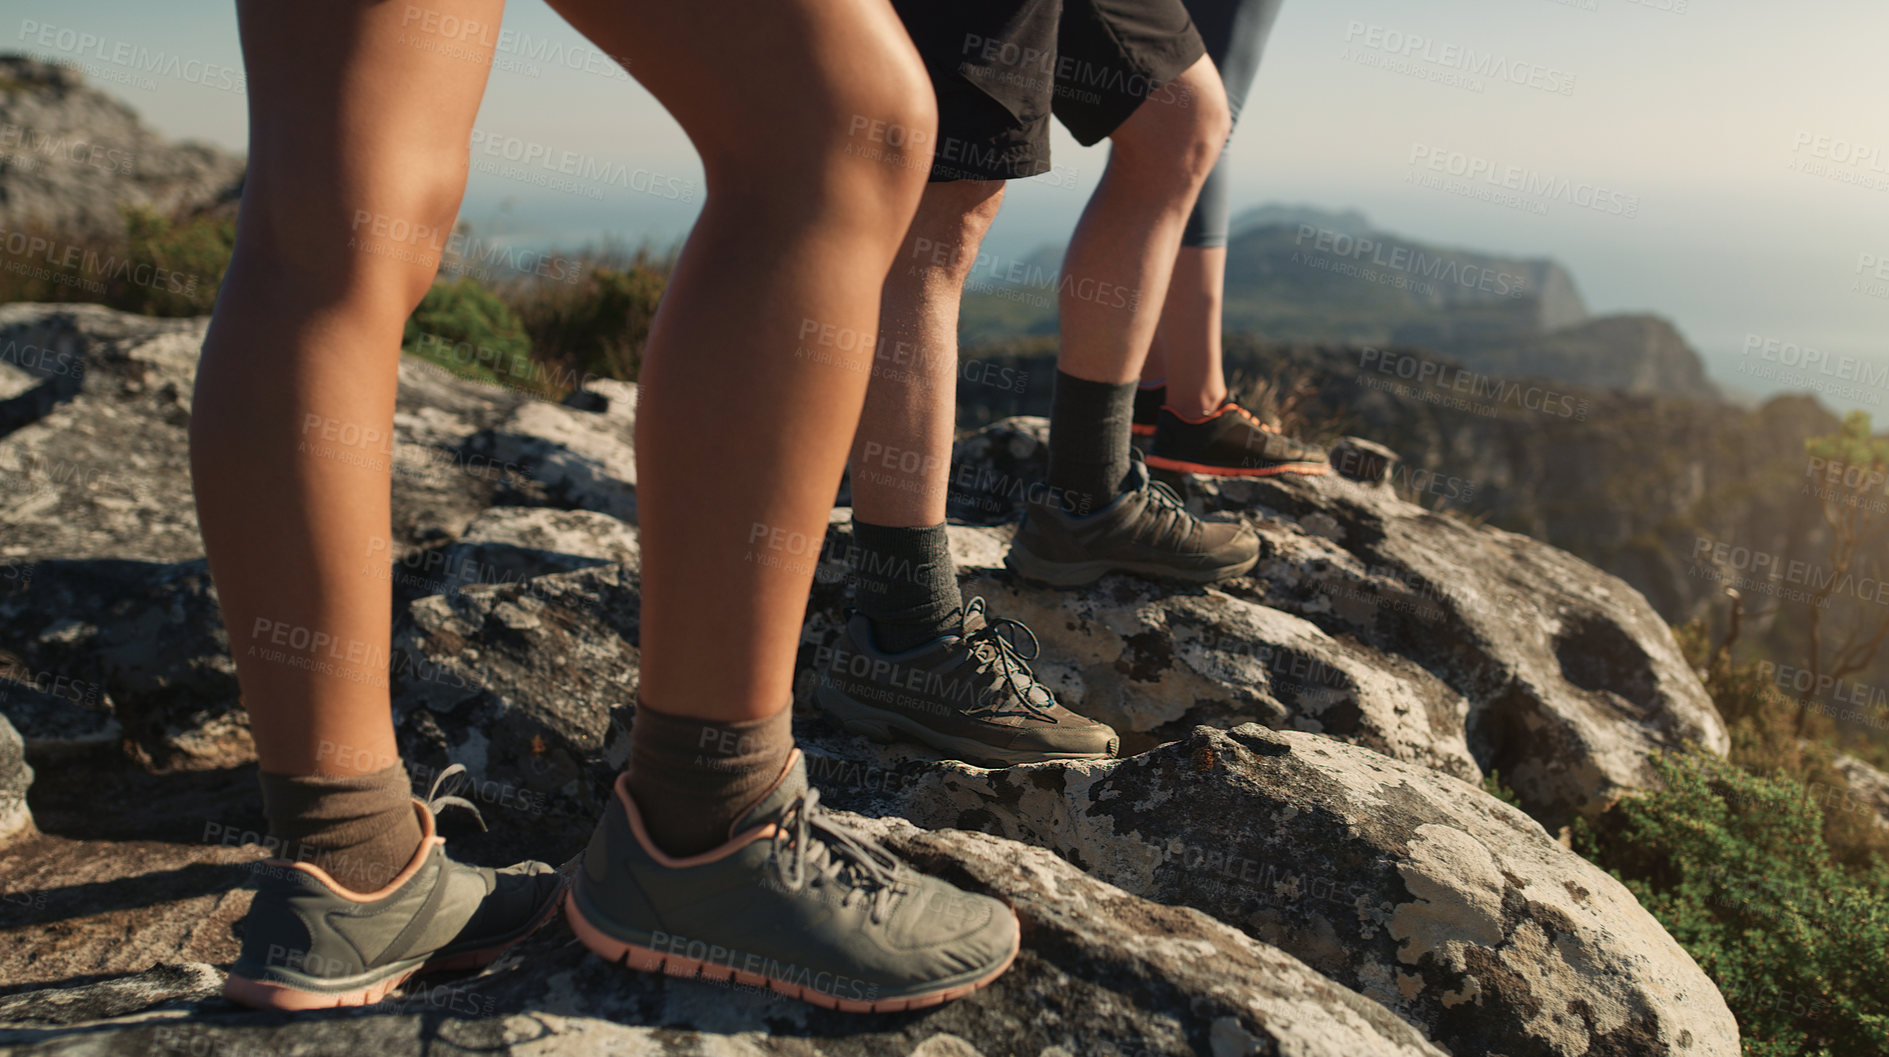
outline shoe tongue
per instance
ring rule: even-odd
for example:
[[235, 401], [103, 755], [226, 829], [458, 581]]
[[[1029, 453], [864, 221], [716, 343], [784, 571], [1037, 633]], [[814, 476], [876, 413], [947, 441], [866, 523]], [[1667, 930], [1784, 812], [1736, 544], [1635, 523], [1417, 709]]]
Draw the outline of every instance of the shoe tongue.
[[803, 752], [796, 748], [776, 785], [736, 820], [729, 830], [731, 837], [776, 819], [809, 788]]

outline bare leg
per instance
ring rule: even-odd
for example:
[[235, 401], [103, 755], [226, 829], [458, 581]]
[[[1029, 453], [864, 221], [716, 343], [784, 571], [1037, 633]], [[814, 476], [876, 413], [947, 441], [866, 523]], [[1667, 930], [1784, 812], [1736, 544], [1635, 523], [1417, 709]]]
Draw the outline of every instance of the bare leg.
[[929, 158], [880, 161], [870, 129], [901, 126], [929, 144], [936, 108], [920, 62], [888, 5], [860, 0], [811, 0], [755, 6], [724, 1], [678, 4], [553, 0], [573, 26], [628, 65], [685, 128], [704, 160], [708, 194], [652, 328], [637, 424], [638, 484], [643, 561], [642, 700], [660, 712], [716, 722], [770, 717], [788, 707], [801, 623], [827, 519], [859, 417], [872, 363], [881, 287], [923, 189]]
[[[400, 43], [402, 5], [365, 3], [303, 5], [245, 0], [239, 6], [250, 96], [250, 163], [234, 255], [204, 347], [191, 420], [191, 456], [199, 516], [262, 768], [274, 774], [343, 776], [385, 770], [397, 760], [386, 689], [392, 590], [387, 574], [392, 419], [403, 322], [430, 284], [463, 190], [470, 130], [486, 83], [486, 65]], [[440, 0], [434, 10], [497, 27], [503, 0]]]
[[958, 320], [962, 289], [983, 238], [998, 211], [1005, 185], [999, 181], [951, 181], [929, 183], [903, 246], [884, 285], [881, 306], [881, 343], [852, 455], [852, 492], [854, 517], [871, 524], [890, 527], [924, 527], [944, 523], [955, 412]]
[[1153, 347], [1142, 373], [1144, 382], [1165, 377], [1166, 403], [1178, 413], [1189, 418], [1200, 418], [1220, 407], [1228, 397], [1222, 363], [1222, 319], [1226, 249], [1222, 247], [1184, 247], [1179, 250]]
[[1062, 372], [1089, 381], [1120, 384], [1136, 380], [1156, 330], [1186, 219], [1231, 127], [1225, 96], [1211, 60], [1203, 58], [1173, 81], [1180, 91], [1147, 100], [1113, 135], [1110, 159], [1100, 183], [1086, 207], [1066, 253], [1059, 300], [1061, 343], [1058, 366]]

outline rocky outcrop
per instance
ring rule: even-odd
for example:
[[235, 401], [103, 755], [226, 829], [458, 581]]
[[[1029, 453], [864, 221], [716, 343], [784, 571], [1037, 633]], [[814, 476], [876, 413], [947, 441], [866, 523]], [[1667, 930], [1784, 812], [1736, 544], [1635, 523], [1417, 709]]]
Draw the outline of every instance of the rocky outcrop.
[[[200, 142], [171, 143], [142, 124], [136, 112], [112, 95], [86, 85], [80, 71], [72, 65], [57, 65], [21, 55], [0, 55], [0, 231], [44, 231], [68, 237], [124, 232], [123, 207], [147, 207], [162, 214], [190, 211], [233, 200], [240, 194], [244, 159]], [[27, 30], [22, 26], [19, 39], [32, 42]]]
[[1056, 851], [1092, 874], [1158, 902], [1194, 906], [1283, 949], [1398, 1012], [1451, 1052], [1570, 1057], [1583, 1054], [1738, 1054], [1737, 1025], [1711, 981], [1622, 885], [1549, 837], [1534, 820], [1465, 783], [1322, 737], [1245, 725], [1228, 731], [1206, 728], [1132, 759], [1097, 764], [1033, 765], [993, 771], [944, 764], [900, 792], [897, 809], [921, 825], [982, 829]]
[[1838, 753], [1832, 762], [1848, 784], [1848, 803], [1852, 803], [1871, 813], [1878, 825], [1889, 828], [1889, 775], [1850, 754]]
[[916, 864], [1010, 903], [1024, 922], [1027, 944], [1010, 972], [973, 997], [921, 1014], [858, 1015], [828, 1012], [748, 989], [627, 972], [590, 954], [556, 921], [492, 969], [471, 979], [416, 982], [366, 1016], [283, 1017], [241, 1011], [215, 996], [219, 974], [204, 965], [164, 965], [130, 978], [29, 992], [0, 1002], [0, 1041], [11, 1053], [110, 1054], [133, 1052], [418, 1052], [419, 1037], [438, 1037], [462, 1049], [537, 1057], [626, 1052], [666, 1052], [717, 1037], [715, 1052], [876, 1057], [887, 1054], [957, 1057], [986, 1054], [1289, 1055], [1293, 1057], [1442, 1057], [1442, 1053], [1383, 1006], [1327, 979], [1298, 961], [1196, 911], [1150, 903], [1092, 878], [1046, 852], [974, 833], [921, 833], [906, 822], [863, 822]]
[[[30, 480], [41, 497], [0, 509], [0, 701], [41, 770], [33, 801], [40, 824], [0, 849], [27, 902], [0, 902], [0, 969], [11, 983], [60, 985], [62, 995], [6, 1009], [56, 1009], [69, 1026], [21, 1023], [0, 1031], [0, 1046], [107, 1052], [153, 1047], [411, 1051], [418, 1032], [448, 1032], [457, 1046], [540, 1054], [709, 1045], [740, 1053], [1323, 1053], [1723, 1053], [1732, 1028], [1709, 984], [1623, 891], [1473, 784], [1495, 768], [1535, 816], [1554, 824], [1646, 781], [1636, 755], [1690, 740], [1715, 748], [1725, 740], [1667, 632], [1632, 590], [1548, 546], [1417, 508], [1380, 483], [1395, 457], [1350, 441], [1343, 476], [1190, 487], [1188, 500], [1213, 517], [1254, 522], [1267, 548], [1255, 574], [1213, 588], [1173, 591], [1121, 576], [1066, 594], [1020, 584], [1001, 568], [1008, 518], [1041, 472], [1041, 421], [1011, 421], [966, 436], [955, 455], [951, 541], [966, 591], [1033, 625], [1044, 647], [1035, 667], [1070, 703], [1120, 725], [1134, 759], [1104, 765], [981, 771], [840, 732], [804, 700], [847, 597], [848, 514], [835, 511], [808, 609], [795, 731], [831, 804], [995, 835], [869, 822], [921, 865], [1009, 899], [1030, 922], [1019, 966], [989, 991], [923, 1016], [860, 1022], [697, 984], [633, 977], [604, 966], [555, 928], [488, 975], [418, 987], [370, 1016], [297, 1021], [231, 1010], [192, 963], [227, 965], [246, 896], [234, 887], [262, 829], [231, 663], [191, 517], [184, 453], [198, 321], [152, 322], [94, 308], [2, 307], [0, 338], [38, 349], [0, 389], [0, 481]], [[555, 405], [404, 361], [395, 450], [395, 519], [387, 555], [397, 609], [391, 683], [399, 739], [416, 784], [460, 762], [491, 832], [447, 831], [473, 861], [563, 860], [584, 842], [624, 749], [640, 668], [640, 545], [632, 522], [635, 387], [608, 384]], [[139, 489], [103, 476], [136, 452]], [[100, 796], [130, 804], [123, 826], [95, 810]], [[53, 477], [30, 461], [57, 455], [75, 471]]]
[[[1649, 753], [1693, 743], [1722, 754], [1729, 745], [1723, 725], [1665, 625], [1632, 587], [1538, 541], [1447, 517], [1403, 500], [1388, 483], [1363, 483], [1333, 475], [1180, 481], [1195, 507], [1219, 517], [1244, 517], [1260, 531], [1265, 546], [1254, 574], [1213, 589], [1174, 591], [1127, 577], [1109, 577], [1085, 591], [1054, 595], [1015, 585], [993, 568], [979, 580], [998, 613], [1026, 617], [1048, 645], [1048, 661], [1072, 657], [1083, 675], [1083, 704], [1135, 731], [1171, 738], [1200, 721], [1227, 727], [1246, 720], [1322, 732], [1467, 778], [1495, 769], [1534, 815], [1554, 825], [1597, 812], [1622, 793], [1650, 783]], [[1037, 418], [996, 423], [959, 442], [953, 508], [1010, 516], [1021, 485], [1041, 478], [1046, 424]]]

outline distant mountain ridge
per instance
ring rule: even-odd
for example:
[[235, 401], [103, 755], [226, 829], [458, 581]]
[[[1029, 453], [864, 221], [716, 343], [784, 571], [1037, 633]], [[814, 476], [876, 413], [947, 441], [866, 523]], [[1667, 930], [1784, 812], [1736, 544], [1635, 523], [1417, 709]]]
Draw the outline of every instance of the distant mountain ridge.
[[[1448, 355], [1477, 370], [1543, 378], [1646, 395], [1718, 400], [1722, 394], [1707, 378], [1701, 359], [1669, 322], [1650, 315], [1591, 317], [1570, 271], [1550, 258], [1520, 258], [1422, 242], [1377, 229], [1362, 212], [1273, 203], [1248, 210], [1233, 219], [1228, 249], [1225, 329], [1273, 341], [1424, 348]], [[968, 344], [1054, 334], [1056, 325], [1054, 289], [1045, 283], [1021, 292], [1000, 281], [976, 276], [968, 285], [960, 332]], [[1054, 275], [1062, 249], [1050, 245], [1025, 257], [1030, 275]]]

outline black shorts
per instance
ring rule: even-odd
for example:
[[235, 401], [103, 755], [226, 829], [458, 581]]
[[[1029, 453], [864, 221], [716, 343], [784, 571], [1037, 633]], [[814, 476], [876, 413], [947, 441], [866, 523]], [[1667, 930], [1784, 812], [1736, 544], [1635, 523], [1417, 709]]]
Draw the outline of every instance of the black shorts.
[[930, 180], [1006, 180], [1036, 175], [1050, 169], [1049, 120], [1052, 114], [1086, 147], [1111, 135], [1145, 100], [1174, 93], [1169, 83], [1204, 55], [1204, 47], [1182, 0], [893, 0], [931, 75], [938, 101], [939, 127]]

